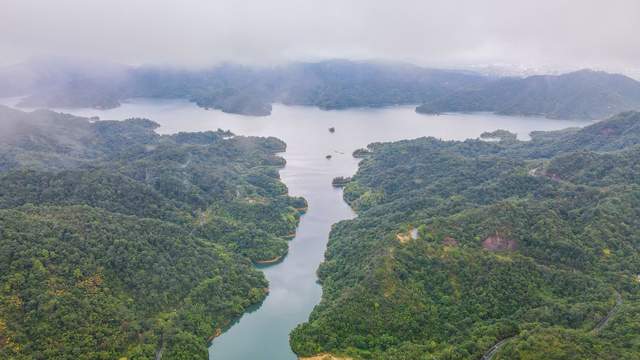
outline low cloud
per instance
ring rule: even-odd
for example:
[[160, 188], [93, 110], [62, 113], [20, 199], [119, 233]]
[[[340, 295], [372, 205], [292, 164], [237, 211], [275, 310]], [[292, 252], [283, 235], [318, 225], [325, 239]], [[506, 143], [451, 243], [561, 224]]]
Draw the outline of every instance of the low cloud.
[[316, 60], [329, 58], [376, 59], [413, 62], [421, 65], [447, 67], [493, 64], [506, 64], [553, 69], [571, 69], [586, 67], [620, 71], [640, 69], [640, 0], [546, 0], [528, 1], [494, 0], [423, 1], [417, 0], [376, 1], [366, 0], [272, 0], [268, 1], [226, 0], [137, 0], [62, 0], [52, 1], [30, 0], [0, 0], [0, 52], [5, 65], [34, 57], [53, 56], [87, 57], [131, 64], [147, 63], [183, 66], [205, 66], [227, 61], [255, 64], [268, 64], [296, 60]]

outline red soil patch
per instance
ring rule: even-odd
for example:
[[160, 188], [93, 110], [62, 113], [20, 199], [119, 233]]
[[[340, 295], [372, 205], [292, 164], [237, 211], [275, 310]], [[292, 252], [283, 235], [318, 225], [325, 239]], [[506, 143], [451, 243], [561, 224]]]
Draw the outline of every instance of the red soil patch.
[[222, 333], [222, 329], [220, 328], [216, 328], [214, 334], [209, 337], [208, 340], [210, 342], [214, 340], [215, 338], [219, 337]]
[[443, 245], [453, 247], [458, 246], [458, 244], [459, 244], [457, 240], [451, 237], [447, 236], [442, 240]]
[[491, 235], [484, 240], [482, 244], [483, 248], [492, 251], [512, 251], [517, 249], [517, 241], [503, 237], [499, 235]]

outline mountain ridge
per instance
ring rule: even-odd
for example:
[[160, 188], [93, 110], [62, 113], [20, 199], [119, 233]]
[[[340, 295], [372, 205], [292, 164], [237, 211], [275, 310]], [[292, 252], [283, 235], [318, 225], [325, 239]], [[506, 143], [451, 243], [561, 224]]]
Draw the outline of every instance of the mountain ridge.
[[623, 75], [585, 69], [558, 75], [535, 75], [523, 78], [503, 78], [486, 84], [481, 88], [473, 90], [464, 90], [418, 106], [415, 110], [420, 113], [463, 112], [480, 112], [485, 111], [508, 115], [517, 115], [540, 116], [563, 119], [603, 119], [623, 111], [640, 110], [640, 82]]
[[558, 118], [601, 119], [622, 111], [640, 109], [640, 82], [623, 75], [585, 69], [560, 75], [535, 75], [523, 78], [486, 76], [472, 71], [426, 68], [410, 64], [336, 59], [318, 62], [300, 62], [281, 65], [257, 67], [228, 63], [209, 68], [194, 70], [156, 66], [128, 66], [124, 65], [57, 61], [49, 62], [42, 60], [0, 69], [0, 94], [7, 96], [24, 96], [19, 105], [27, 107], [85, 107], [112, 108], [129, 98], [140, 97], [188, 99], [201, 107], [252, 116], [268, 116], [271, 112], [273, 103], [293, 105], [316, 106], [323, 109], [337, 109], [422, 104], [415, 109], [420, 113], [487, 111], [510, 115], [531, 115]]

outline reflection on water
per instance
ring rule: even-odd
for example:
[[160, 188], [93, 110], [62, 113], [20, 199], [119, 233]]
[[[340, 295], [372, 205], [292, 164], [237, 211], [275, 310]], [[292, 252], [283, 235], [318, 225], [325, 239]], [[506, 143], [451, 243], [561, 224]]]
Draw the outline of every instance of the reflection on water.
[[[353, 150], [364, 147], [371, 142], [391, 141], [428, 136], [439, 138], [460, 140], [477, 137], [483, 132], [501, 128], [517, 133], [520, 139], [527, 139], [529, 131], [558, 129], [573, 126], [584, 126], [585, 122], [502, 116], [487, 114], [451, 114], [436, 116], [416, 114], [411, 107], [325, 111], [314, 108], [274, 105], [272, 116], [256, 118], [205, 110], [183, 100], [160, 100], [136, 99], [118, 108], [109, 110], [77, 109], [61, 111], [84, 116], [98, 116], [102, 119], [123, 119], [133, 117], [145, 117], [162, 124], [158, 131], [162, 133], [227, 129], [239, 135], [264, 136], [275, 136], [287, 142], [287, 151], [283, 154], [288, 165], [279, 173], [292, 195], [305, 197], [309, 203], [309, 210], [302, 218], [295, 238], [291, 241], [288, 255], [282, 262], [262, 269], [270, 283], [270, 294], [260, 307], [244, 315], [235, 325], [214, 341], [210, 350], [210, 357], [215, 360], [296, 359], [288, 344], [288, 334], [298, 324], [304, 322], [321, 297], [321, 289], [317, 282], [315, 271], [322, 260], [331, 226], [335, 222], [353, 217], [352, 211], [342, 200], [342, 192], [330, 185], [335, 176], [351, 176], [356, 170], [358, 161], [350, 156]], [[335, 133], [329, 133], [329, 127], [335, 127]], [[329, 161], [326, 155], [333, 155]]]

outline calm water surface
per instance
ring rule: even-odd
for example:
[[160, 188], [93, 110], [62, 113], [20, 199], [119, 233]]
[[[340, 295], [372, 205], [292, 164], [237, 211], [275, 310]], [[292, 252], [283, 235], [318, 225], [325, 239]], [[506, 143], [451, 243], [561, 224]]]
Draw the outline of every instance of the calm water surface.
[[[337, 176], [350, 176], [357, 170], [357, 160], [350, 157], [353, 150], [363, 147], [372, 142], [401, 140], [429, 136], [445, 139], [461, 140], [478, 137], [482, 132], [501, 128], [517, 133], [520, 139], [528, 139], [529, 131], [559, 129], [571, 126], [585, 126], [586, 122], [503, 116], [488, 114], [457, 114], [434, 116], [416, 114], [413, 107], [325, 111], [314, 108], [275, 105], [271, 116], [257, 118], [204, 110], [186, 101], [137, 99], [110, 110], [78, 109], [57, 109], [65, 112], [85, 116], [98, 116], [102, 119], [122, 119], [132, 117], [146, 117], [161, 124], [160, 133], [228, 129], [239, 135], [274, 136], [287, 142], [287, 151], [283, 155], [287, 161], [286, 167], [279, 172], [292, 195], [305, 197], [309, 203], [309, 211], [302, 218], [296, 236], [290, 243], [290, 251], [282, 263], [262, 268], [270, 284], [270, 293], [262, 305], [254, 311], [246, 314], [231, 328], [214, 341], [210, 349], [210, 358], [214, 360], [286, 360], [297, 359], [288, 344], [288, 334], [296, 325], [306, 321], [310, 312], [319, 301], [322, 293], [315, 272], [322, 260], [331, 225], [338, 221], [351, 218], [355, 215], [342, 200], [341, 190], [331, 187], [331, 180]], [[336, 127], [335, 134], [329, 133], [328, 127]], [[332, 160], [324, 158], [330, 153]]]

